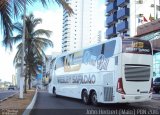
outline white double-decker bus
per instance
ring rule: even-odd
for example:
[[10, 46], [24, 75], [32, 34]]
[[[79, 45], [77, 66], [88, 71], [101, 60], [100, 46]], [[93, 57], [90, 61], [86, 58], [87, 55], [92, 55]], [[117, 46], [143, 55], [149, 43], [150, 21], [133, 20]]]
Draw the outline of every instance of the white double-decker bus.
[[54, 62], [52, 66], [53, 70], [52, 75], [52, 79], [49, 85], [48, 92], [54, 95], [59, 95], [81, 99], [82, 99], [85, 104], [93, 103], [91, 104], [96, 105], [99, 103], [127, 103], [136, 102], [147, 101], [151, 99], [151, 81], [153, 72], [152, 71], [152, 48], [150, 43], [151, 42], [132, 38], [128, 39], [124, 39], [117, 37], [103, 43], [84, 49], [75, 52], [64, 54], [58, 57], [53, 60]]

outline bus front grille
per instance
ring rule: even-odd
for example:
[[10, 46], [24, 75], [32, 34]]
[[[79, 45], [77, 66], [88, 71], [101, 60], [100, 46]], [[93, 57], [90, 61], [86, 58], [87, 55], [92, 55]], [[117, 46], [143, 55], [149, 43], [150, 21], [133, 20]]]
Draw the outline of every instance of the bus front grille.
[[104, 101], [113, 101], [113, 87], [104, 87]]
[[125, 65], [125, 77], [126, 81], [149, 81], [150, 77], [150, 66], [146, 65], [147, 66], [138, 66], [134, 65], [134, 66], [129, 65]]

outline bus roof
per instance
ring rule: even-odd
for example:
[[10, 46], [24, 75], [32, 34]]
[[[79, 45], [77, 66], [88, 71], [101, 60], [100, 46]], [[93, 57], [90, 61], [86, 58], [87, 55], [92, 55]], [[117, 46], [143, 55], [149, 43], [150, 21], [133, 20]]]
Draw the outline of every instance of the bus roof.
[[80, 51], [91, 48], [92, 47], [103, 44], [110, 41], [117, 40], [115, 41], [122, 39], [122, 37], [117, 37], [110, 39], [106, 39], [106, 40], [97, 44], [92, 45], [84, 48], [83, 49], [79, 49], [74, 51], [69, 52], [65, 52], [57, 56], [56, 58], [65, 56], [66, 55], [67, 55]]

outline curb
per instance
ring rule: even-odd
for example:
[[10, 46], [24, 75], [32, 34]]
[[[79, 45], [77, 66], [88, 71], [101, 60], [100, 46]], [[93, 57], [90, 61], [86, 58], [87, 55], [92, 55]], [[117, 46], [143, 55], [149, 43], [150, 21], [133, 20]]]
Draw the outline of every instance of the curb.
[[34, 95], [34, 96], [32, 100], [25, 110], [22, 115], [29, 115], [34, 105], [37, 98], [37, 91], [38, 93], [37, 88]]
[[13, 97], [15, 95], [19, 93], [17, 92], [13, 94], [8, 96], [9, 97], [3, 98], [5, 99], [0, 100], [0, 102], [2, 102], [8, 99], [9, 98]]

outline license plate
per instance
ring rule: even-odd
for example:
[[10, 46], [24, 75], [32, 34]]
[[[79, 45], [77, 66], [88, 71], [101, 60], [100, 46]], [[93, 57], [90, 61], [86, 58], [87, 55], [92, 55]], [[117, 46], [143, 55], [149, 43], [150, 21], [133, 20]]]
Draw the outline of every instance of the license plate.
[[142, 97], [139, 96], [135, 96], [135, 99], [140, 99]]

